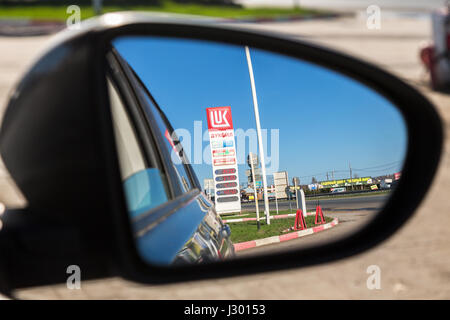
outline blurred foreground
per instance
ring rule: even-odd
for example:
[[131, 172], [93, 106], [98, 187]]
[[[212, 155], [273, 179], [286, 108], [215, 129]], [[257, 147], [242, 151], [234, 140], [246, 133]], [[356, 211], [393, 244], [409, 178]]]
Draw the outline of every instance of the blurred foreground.
[[[397, 299], [450, 299], [450, 214], [450, 203], [447, 198], [450, 191], [450, 142], [446, 140], [443, 158], [435, 181], [427, 197], [410, 222], [391, 239], [367, 253], [338, 262], [308, 268], [227, 279], [212, 280], [190, 283], [150, 286], [144, 286], [119, 279], [109, 279], [100, 281], [82, 282], [82, 290], [70, 290], [63, 285], [17, 291], [18, 298], [47, 299]], [[418, 50], [421, 43], [430, 38], [431, 26], [426, 16], [413, 17], [401, 15], [391, 15], [381, 21], [381, 29], [373, 30], [366, 29], [366, 20], [360, 16], [317, 21], [247, 24], [245, 26], [263, 30], [277, 31], [332, 47], [372, 62], [397, 75], [420, 90], [435, 104], [445, 124], [446, 136], [450, 127], [450, 95], [433, 92], [425, 85], [426, 74], [419, 61]], [[44, 46], [48, 36], [28, 38], [0, 38], [0, 50], [2, 54], [0, 61], [0, 101], [2, 108], [7, 100], [7, 92], [33, 58], [37, 49]], [[369, 290], [365, 284], [369, 275], [366, 271], [372, 264], [381, 268], [381, 290]]]

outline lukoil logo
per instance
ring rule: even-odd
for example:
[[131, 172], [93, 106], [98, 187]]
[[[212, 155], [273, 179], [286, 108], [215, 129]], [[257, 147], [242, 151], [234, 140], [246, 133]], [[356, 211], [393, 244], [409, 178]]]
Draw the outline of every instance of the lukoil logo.
[[232, 124], [231, 113], [231, 108], [232, 107], [229, 106], [225, 107], [219, 107], [207, 108], [208, 129], [213, 130], [226, 130], [231, 129], [233, 128]]

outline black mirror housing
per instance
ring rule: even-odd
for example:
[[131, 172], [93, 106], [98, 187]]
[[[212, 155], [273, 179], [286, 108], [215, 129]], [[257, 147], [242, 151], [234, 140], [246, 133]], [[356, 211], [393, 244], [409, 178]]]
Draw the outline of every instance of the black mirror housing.
[[[115, 13], [90, 21], [79, 31], [67, 31], [55, 45], [32, 68], [17, 87], [9, 103], [0, 132], [0, 151], [7, 168], [28, 201], [29, 207], [20, 211], [8, 210], [2, 218], [4, 227], [0, 233], [0, 269], [6, 280], [4, 291], [22, 287], [65, 282], [67, 275], [64, 269], [70, 264], [80, 265], [85, 279], [119, 276], [144, 283], [162, 283], [231, 276], [313, 265], [347, 257], [364, 251], [380, 243], [398, 230], [413, 213], [425, 195], [435, 173], [441, 154], [443, 134], [441, 120], [430, 102], [414, 89], [400, 80], [377, 67], [331, 50], [276, 35], [261, 34], [233, 27], [186, 21], [152, 19], [143, 15]], [[127, 217], [111, 120], [105, 77], [106, 64], [105, 57], [112, 39], [124, 35], [148, 35], [216, 41], [230, 44], [250, 46], [305, 60], [346, 75], [370, 87], [394, 103], [403, 115], [408, 128], [408, 143], [406, 159], [401, 181], [385, 207], [371, 223], [359, 231], [337, 242], [315, 248], [274, 255], [270, 259], [259, 257], [193, 266], [163, 268], [146, 265], [137, 254]], [[35, 268], [28, 269], [30, 261], [34, 261]]]

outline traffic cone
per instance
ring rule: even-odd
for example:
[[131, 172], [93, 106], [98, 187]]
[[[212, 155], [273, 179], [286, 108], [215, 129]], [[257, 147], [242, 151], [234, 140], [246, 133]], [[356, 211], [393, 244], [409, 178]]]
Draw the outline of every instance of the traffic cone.
[[301, 209], [298, 209], [296, 213], [295, 223], [294, 226], [294, 230], [303, 230], [307, 228], [305, 219], [304, 218], [303, 214]]
[[[325, 222], [325, 221], [322, 209], [320, 205], [319, 204], [316, 208], [315, 224], [317, 225], [318, 224], [324, 224]], [[320, 218], [320, 223], [319, 220], [319, 216]]]

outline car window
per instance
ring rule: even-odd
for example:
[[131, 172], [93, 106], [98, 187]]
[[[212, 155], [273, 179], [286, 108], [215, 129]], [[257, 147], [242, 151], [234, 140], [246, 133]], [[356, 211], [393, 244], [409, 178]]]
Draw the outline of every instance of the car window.
[[135, 173], [145, 169], [146, 165], [142, 151], [139, 146], [137, 138], [128, 116], [124, 108], [121, 100], [116, 90], [109, 79], [108, 82], [108, 86], [110, 97], [112, 115], [115, 138], [118, 151], [119, 161], [121, 171], [121, 175], [123, 180]]
[[123, 102], [118, 93], [117, 90], [110, 80], [108, 80], [108, 88], [111, 105], [112, 118], [122, 180], [129, 213], [132, 219], [163, 203], [168, 201], [166, 180], [162, 171], [148, 163], [145, 157], [135, 130]]
[[190, 178], [187, 167], [188, 163], [187, 157], [185, 155], [182, 145], [172, 128], [168, 125], [158, 109], [148, 95], [147, 91], [139, 81], [136, 81], [137, 84], [137, 88], [142, 95], [145, 101], [145, 106], [152, 114], [157, 124], [159, 130], [163, 137], [163, 143], [170, 153], [170, 158], [180, 183], [182, 186], [185, 193], [193, 188], [193, 184]]

